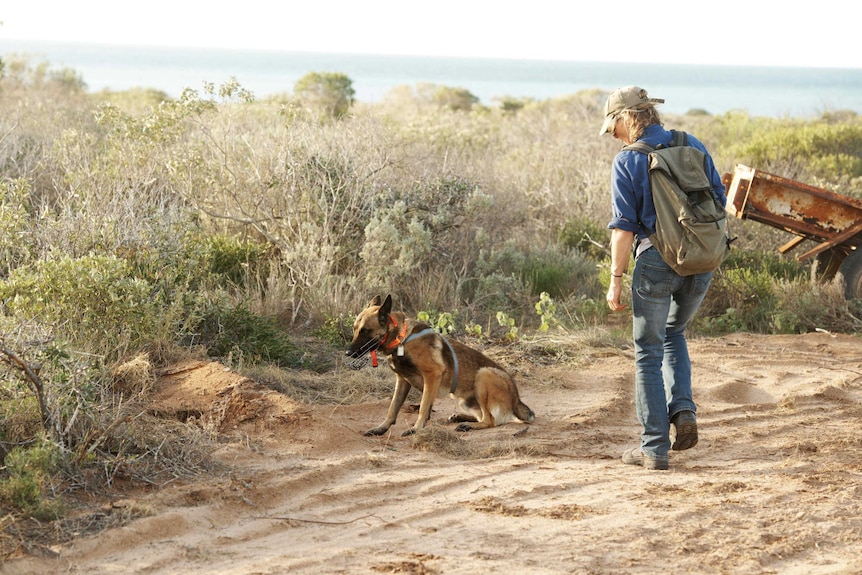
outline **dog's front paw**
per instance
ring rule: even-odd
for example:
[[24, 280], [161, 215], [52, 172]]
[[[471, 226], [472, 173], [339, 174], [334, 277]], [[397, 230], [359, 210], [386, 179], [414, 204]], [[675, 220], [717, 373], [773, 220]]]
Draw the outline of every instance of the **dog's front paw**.
[[362, 435], [367, 436], [379, 436], [385, 434], [389, 428], [383, 427], [377, 427], [367, 431]]
[[462, 423], [455, 427], [455, 431], [460, 432], [466, 432], [470, 431], [474, 429], [473, 426], [468, 423]]
[[416, 429], [414, 428], [410, 428], [408, 429], [402, 433], [402, 437], [413, 435], [416, 433]]

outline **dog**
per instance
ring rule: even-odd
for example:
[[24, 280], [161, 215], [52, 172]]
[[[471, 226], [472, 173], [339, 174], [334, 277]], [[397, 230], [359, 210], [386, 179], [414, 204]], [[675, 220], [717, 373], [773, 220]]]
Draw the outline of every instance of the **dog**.
[[526, 423], [534, 423], [535, 413], [520, 400], [519, 392], [511, 375], [486, 355], [455, 340], [450, 340], [439, 334], [426, 324], [405, 317], [404, 313], [392, 311], [392, 297], [388, 294], [383, 302], [377, 295], [357, 317], [353, 326], [353, 337], [345, 354], [352, 358], [360, 358], [372, 352], [385, 354], [389, 367], [396, 373], [396, 385], [385, 420], [378, 426], [365, 432], [365, 436], [378, 436], [386, 433], [393, 424], [412, 386], [422, 392], [418, 418], [412, 428], [404, 432], [402, 436], [410, 435], [423, 428], [429, 419], [433, 403], [437, 396], [449, 392], [459, 410], [448, 419], [449, 423], [459, 423], [455, 430], [463, 432], [502, 425], [514, 420]]

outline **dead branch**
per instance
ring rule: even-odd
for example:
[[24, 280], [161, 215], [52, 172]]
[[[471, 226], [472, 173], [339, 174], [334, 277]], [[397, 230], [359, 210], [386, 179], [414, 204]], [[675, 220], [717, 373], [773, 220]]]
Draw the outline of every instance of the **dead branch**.
[[43, 428], [56, 438], [56, 431], [52, 417], [45, 398], [44, 385], [38, 374], [39, 368], [33, 367], [25, 361], [17, 354], [6, 346], [5, 338], [0, 338], [0, 361], [3, 361], [12, 367], [21, 371], [24, 375], [25, 380], [28, 381], [36, 396], [40, 411]]

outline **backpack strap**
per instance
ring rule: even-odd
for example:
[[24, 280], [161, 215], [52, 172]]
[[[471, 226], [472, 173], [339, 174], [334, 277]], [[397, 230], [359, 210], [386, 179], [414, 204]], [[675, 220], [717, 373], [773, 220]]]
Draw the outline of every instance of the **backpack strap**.
[[643, 142], [638, 141], [623, 147], [622, 150], [630, 150], [639, 152], [643, 154], [647, 155], [651, 153], [657, 149]]
[[688, 146], [688, 133], [671, 129], [670, 131], [673, 137], [671, 142], [668, 146]]
[[[643, 142], [637, 141], [623, 147], [622, 150], [633, 150], [647, 155], [652, 152], [665, 146], [661, 145], [654, 147]], [[670, 130], [672, 135], [672, 139], [670, 143], [667, 147], [682, 146], [688, 146], [688, 134], [685, 132], [674, 130]]]

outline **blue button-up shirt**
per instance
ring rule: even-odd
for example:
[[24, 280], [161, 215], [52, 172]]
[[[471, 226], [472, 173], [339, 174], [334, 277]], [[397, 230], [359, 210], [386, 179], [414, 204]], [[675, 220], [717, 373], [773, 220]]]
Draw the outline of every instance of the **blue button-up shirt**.
[[[612, 208], [613, 217], [607, 228], [633, 232], [639, 241], [644, 240], [655, 231], [656, 214], [651, 194], [648, 169], [648, 156], [635, 150], [622, 150], [614, 158], [611, 174]], [[707, 157], [707, 167], [713, 186], [713, 194], [722, 206], [726, 206], [726, 189], [709, 153], [701, 142], [689, 133], [688, 144], [704, 152]], [[661, 145], [668, 146], [672, 140], [672, 133], [657, 123], [646, 128], [639, 141], [654, 147]]]

